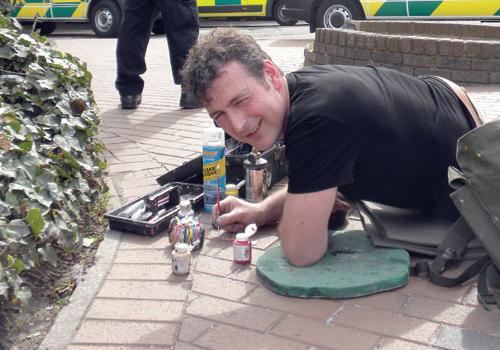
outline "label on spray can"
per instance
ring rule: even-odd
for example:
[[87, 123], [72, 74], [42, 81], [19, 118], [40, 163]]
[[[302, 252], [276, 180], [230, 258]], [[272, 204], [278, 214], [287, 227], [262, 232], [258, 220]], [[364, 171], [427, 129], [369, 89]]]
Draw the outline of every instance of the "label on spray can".
[[219, 128], [211, 128], [204, 131], [203, 139], [203, 170], [204, 192], [204, 205], [205, 211], [210, 212], [212, 211], [212, 207], [217, 203], [217, 196], [221, 201], [225, 195], [226, 173], [224, 131]]

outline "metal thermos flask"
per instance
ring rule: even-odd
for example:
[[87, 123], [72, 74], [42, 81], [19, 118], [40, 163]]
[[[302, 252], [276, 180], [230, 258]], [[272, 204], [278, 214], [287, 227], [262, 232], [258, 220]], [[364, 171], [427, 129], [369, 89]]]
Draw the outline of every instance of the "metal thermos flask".
[[268, 164], [267, 160], [260, 157], [260, 152], [253, 148], [247, 159], [242, 163], [245, 170], [246, 198], [246, 201], [256, 203], [262, 201], [267, 196], [268, 188], [267, 178]]

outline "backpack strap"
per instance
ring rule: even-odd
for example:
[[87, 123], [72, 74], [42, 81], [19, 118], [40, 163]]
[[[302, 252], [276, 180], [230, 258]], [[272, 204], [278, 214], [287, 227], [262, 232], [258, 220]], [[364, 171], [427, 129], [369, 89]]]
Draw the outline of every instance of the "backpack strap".
[[426, 261], [419, 262], [410, 268], [410, 274], [413, 276], [423, 276], [428, 277], [431, 282], [439, 286], [446, 287], [452, 287], [460, 284], [468, 280], [478, 274], [489, 261], [489, 257], [487, 255], [474, 263], [470, 266], [461, 274], [455, 277], [449, 277], [441, 276], [447, 267], [461, 261], [468, 242], [475, 236], [473, 232], [461, 216], [452, 226], [438, 248], [438, 252], [436, 258], [430, 263]]
[[481, 271], [478, 280], [477, 290], [478, 292], [478, 301], [487, 309], [489, 309], [489, 305], [494, 305], [496, 304], [499, 309], [500, 307], [500, 273], [490, 261], [484, 267]]

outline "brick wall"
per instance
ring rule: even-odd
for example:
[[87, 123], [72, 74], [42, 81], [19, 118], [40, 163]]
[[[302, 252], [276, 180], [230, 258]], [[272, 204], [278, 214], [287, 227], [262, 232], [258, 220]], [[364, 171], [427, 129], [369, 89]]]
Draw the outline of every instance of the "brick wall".
[[426, 74], [439, 75], [458, 82], [496, 84], [500, 84], [500, 27], [463, 25], [447, 23], [356, 21], [352, 21], [349, 29], [317, 29], [314, 42], [305, 48], [305, 65], [316, 64], [337, 64], [360, 65], [372, 64], [396, 69], [415, 76]]

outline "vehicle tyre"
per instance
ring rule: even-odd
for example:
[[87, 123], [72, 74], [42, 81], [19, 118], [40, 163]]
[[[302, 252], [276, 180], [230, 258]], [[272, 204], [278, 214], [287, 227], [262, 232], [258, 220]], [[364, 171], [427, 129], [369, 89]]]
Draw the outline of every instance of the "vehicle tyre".
[[284, 15], [282, 9], [284, 8], [285, 4], [285, 0], [276, 0], [273, 6], [273, 17], [280, 25], [285, 26], [291, 26], [296, 24], [297, 20], [290, 19], [285, 16]]
[[54, 32], [57, 27], [57, 23], [55, 22], [40, 22], [36, 24], [36, 26], [35, 30], [39, 30], [40, 35], [44, 35], [45, 36], [50, 34]]
[[152, 32], [156, 35], [161, 35], [165, 34], [165, 29], [163, 21], [163, 19], [157, 19], [159, 20], [155, 20], [152, 27]]
[[317, 28], [342, 28], [344, 25], [346, 20], [359, 20], [363, 18], [361, 11], [355, 2], [350, 0], [325, 0], [321, 2], [316, 13], [315, 22]]
[[104, 0], [100, 1], [92, 7], [90, 18], [90, 22], [92, 29], [98, 37], [117, 37], [119, 30], [121, 25], [122, 15], [121, 11], [116, 2], [112, 0]]

